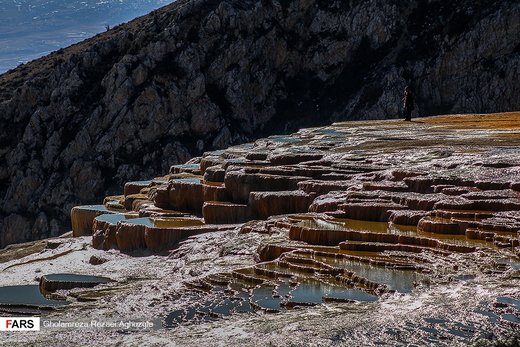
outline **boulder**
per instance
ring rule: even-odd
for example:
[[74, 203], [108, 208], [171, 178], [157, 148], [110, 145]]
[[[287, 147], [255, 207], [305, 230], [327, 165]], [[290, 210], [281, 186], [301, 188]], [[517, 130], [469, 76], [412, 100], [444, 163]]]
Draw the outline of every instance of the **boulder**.
[[105, 263], [109, 261], [109, 260], [103, 257], [95, 255], [92, 255], [89, 260], [89, 264], [94, 265], [100, 265]]

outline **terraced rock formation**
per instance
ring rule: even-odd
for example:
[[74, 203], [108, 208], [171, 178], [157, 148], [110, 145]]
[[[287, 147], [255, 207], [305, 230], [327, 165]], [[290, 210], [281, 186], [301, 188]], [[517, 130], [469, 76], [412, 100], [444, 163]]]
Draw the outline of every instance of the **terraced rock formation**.
[[5, 336], [9, 344], [47, 345], [59, 338], [62, 343], [145, 344], [156, 340], [160, 344], [242, 346], [256, 340], [259, 346], [277, 345], [281, 339], [295, 345], [424, 345], [513, 344], [519, 339], [520, 309], [520, 130], [519, 113], [419, 118], [410, 123], [396, 120], [336, 123], [326, 127], [303, 129], [292, 135], [273, 136], [223, 150], [208, 152], [149, 180], [127, 182], [117, 196], [106, 196], [102, 205], [76, 206], [71, 213], [73, 233], [56, 238], [0, 249], [0, 270], [4, 287], [0, 287], [0, 314], [40, 314], [43, 320], [77, 321], [80, 316], [87, 320], [135, 319], [154, 323], [154, 330], [96, 330], [96, 335], [89, 330], [44, 329], [36, 334]]
[[[214, 300], [207, 307], [189, 306], [172, 314], [166, 321], [171, 325], [196, 319], [193, 312], [202, 309], [204, 319], [259, 309], [268, 312], [276, 312], [295, 306], [305, 306], [334, 301], [341, 302], [370, 301], [389, 293], [410, 291], [422, 282], [438, 277], [461, 276], [478, 262], [482, 270], [490, 273], [504, 271], [507, 266], [492, 266], [495, 258], [512, 259], [518, 263], [520, 255], [520, 131], [519, 113], [422, 118], [410, 123], [395, 121], [337, 123], [327, 127], [304, 129], [289, 136], [274, 136], [219, 151], [209, 152], [182, 165], [173, 165], [168, 174], [148, 181], [126, 183], [123, 195], [106, 197], [102, 206], [76, 206], [72, 211], [73, 236], [92, 235], [92, 247], [106, 250], [115, 248], [123, 252], [142, 250], [157, 252], [174, 250], [180, 241], [193, 235], [239, 229], [241, 235], [256, 233], [267, 235], [255, 254], [257, 264], [186, 283], [191, 290], [213, 293]], [[250, 295], [242, 298], [243, 289]]]
[[[328, 124], [333, 120], [392, 118], [399, 117], [400, 100], [405, 84], [412, 83], [417, 95], [418, 115], [464, 112], [495, 112], [520, 109], [518, 69], [520, 59], [520, 6], [516, 0], [473, 0], [404, 2], [395, 0], [374, 1], [266, 0], [177, 0], [173, 4], [88, 40], [12, 70], [0, 78], [0, 246], [58, 235], [69, 229], [68, 214], [72, 206], [96, 202], [98, 196], [113, 193], [123, 182], [144, 179], [203, 152], [253, 140], [266, 135], [286, 133], [308, 125]], [[341, 180], [350, 170], [337, 168], [337, 173], [322, 173]], [[235, 180], [249, 179], [256, 180], [254, 173], [236, 173]], [[295, 209], [302, 209], [307, 201], [291, 196]], [[295, 184], [299, 178], [279, 178], [276, 184], [285, 189], [287, 179]], [[205, 209], [209, 214], [229, 207], [213, 204]], [[279, 163], [293, 165], [302, 160], [295, 157], [289, 160], [281, 158]], [[244, 195], [237, 202], [244, 204], [249, 197]], [[258, 195], [258, 204], [270, 198]], [[208, 194], [218, 194], [218, 188], [209, 189]], [[319, 166], [312, 177], [319, 177]]]

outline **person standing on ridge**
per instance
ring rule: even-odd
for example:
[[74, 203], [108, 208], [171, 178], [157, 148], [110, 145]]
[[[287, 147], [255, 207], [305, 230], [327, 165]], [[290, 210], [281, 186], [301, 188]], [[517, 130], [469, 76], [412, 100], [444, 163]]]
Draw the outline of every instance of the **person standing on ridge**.
[[403, 100], [403, 105], [405, 121], [411, 121], [411, 114], [414, 108], [414, 102], [415, 104], [414, 96], [413, 92], [409, 86], [406, 86], [404, 93]]

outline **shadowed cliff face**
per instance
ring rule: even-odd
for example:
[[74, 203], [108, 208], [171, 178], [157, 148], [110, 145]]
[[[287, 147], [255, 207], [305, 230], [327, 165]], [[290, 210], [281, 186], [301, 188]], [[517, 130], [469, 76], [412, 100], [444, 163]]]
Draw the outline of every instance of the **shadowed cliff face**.
[[518, 73], [520, 62], [520, 5], [514, 1], [418, 1], [411, 4], [400, 1], [322, 1], [316, 0], [270, 1], [192, 0], [178, 2], [86, 41], [10, 71], [0, 77], [0, 246], [55, 235], [70, 228], [69, 211], [72, 206], [99, 201], [100, 197], [119, 189], [123, 182], [152, 176], [203, 151], [245, 141], [270, 133], [291, 131], [297, 127], [346, 119], [393, 118], [399, 116], [400, 99], [405, 85], [411, 81], [416, 93], [419, 114], [506, 111], [520, 108]]

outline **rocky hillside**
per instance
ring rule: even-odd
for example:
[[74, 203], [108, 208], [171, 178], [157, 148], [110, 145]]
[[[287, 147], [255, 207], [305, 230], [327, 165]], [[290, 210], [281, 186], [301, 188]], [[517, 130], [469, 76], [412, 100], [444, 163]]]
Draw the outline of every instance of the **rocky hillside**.
[[419, 114], [506, 111], [520, 108], [520, 86], [518, 79], [520, 60], [520, 3], [511, 0], [474, 2], [469, 0], [404, 2], [395, 0], [372, 1], [270, 0], [179, 0], [173, 4], [76, 45], [10, 71], [0, 78], [0, 246], [55, 235], [70, 228], [69, 211], [73, 205], [98, 202], [99, 197], [119, 189], [122, 182], [149, 177], [206, 150], [223, 147], [274, 132], [286, 132], [300, 126], [345, 119], [398, 117], [402, 88], [409, 82], [416, 91]]

